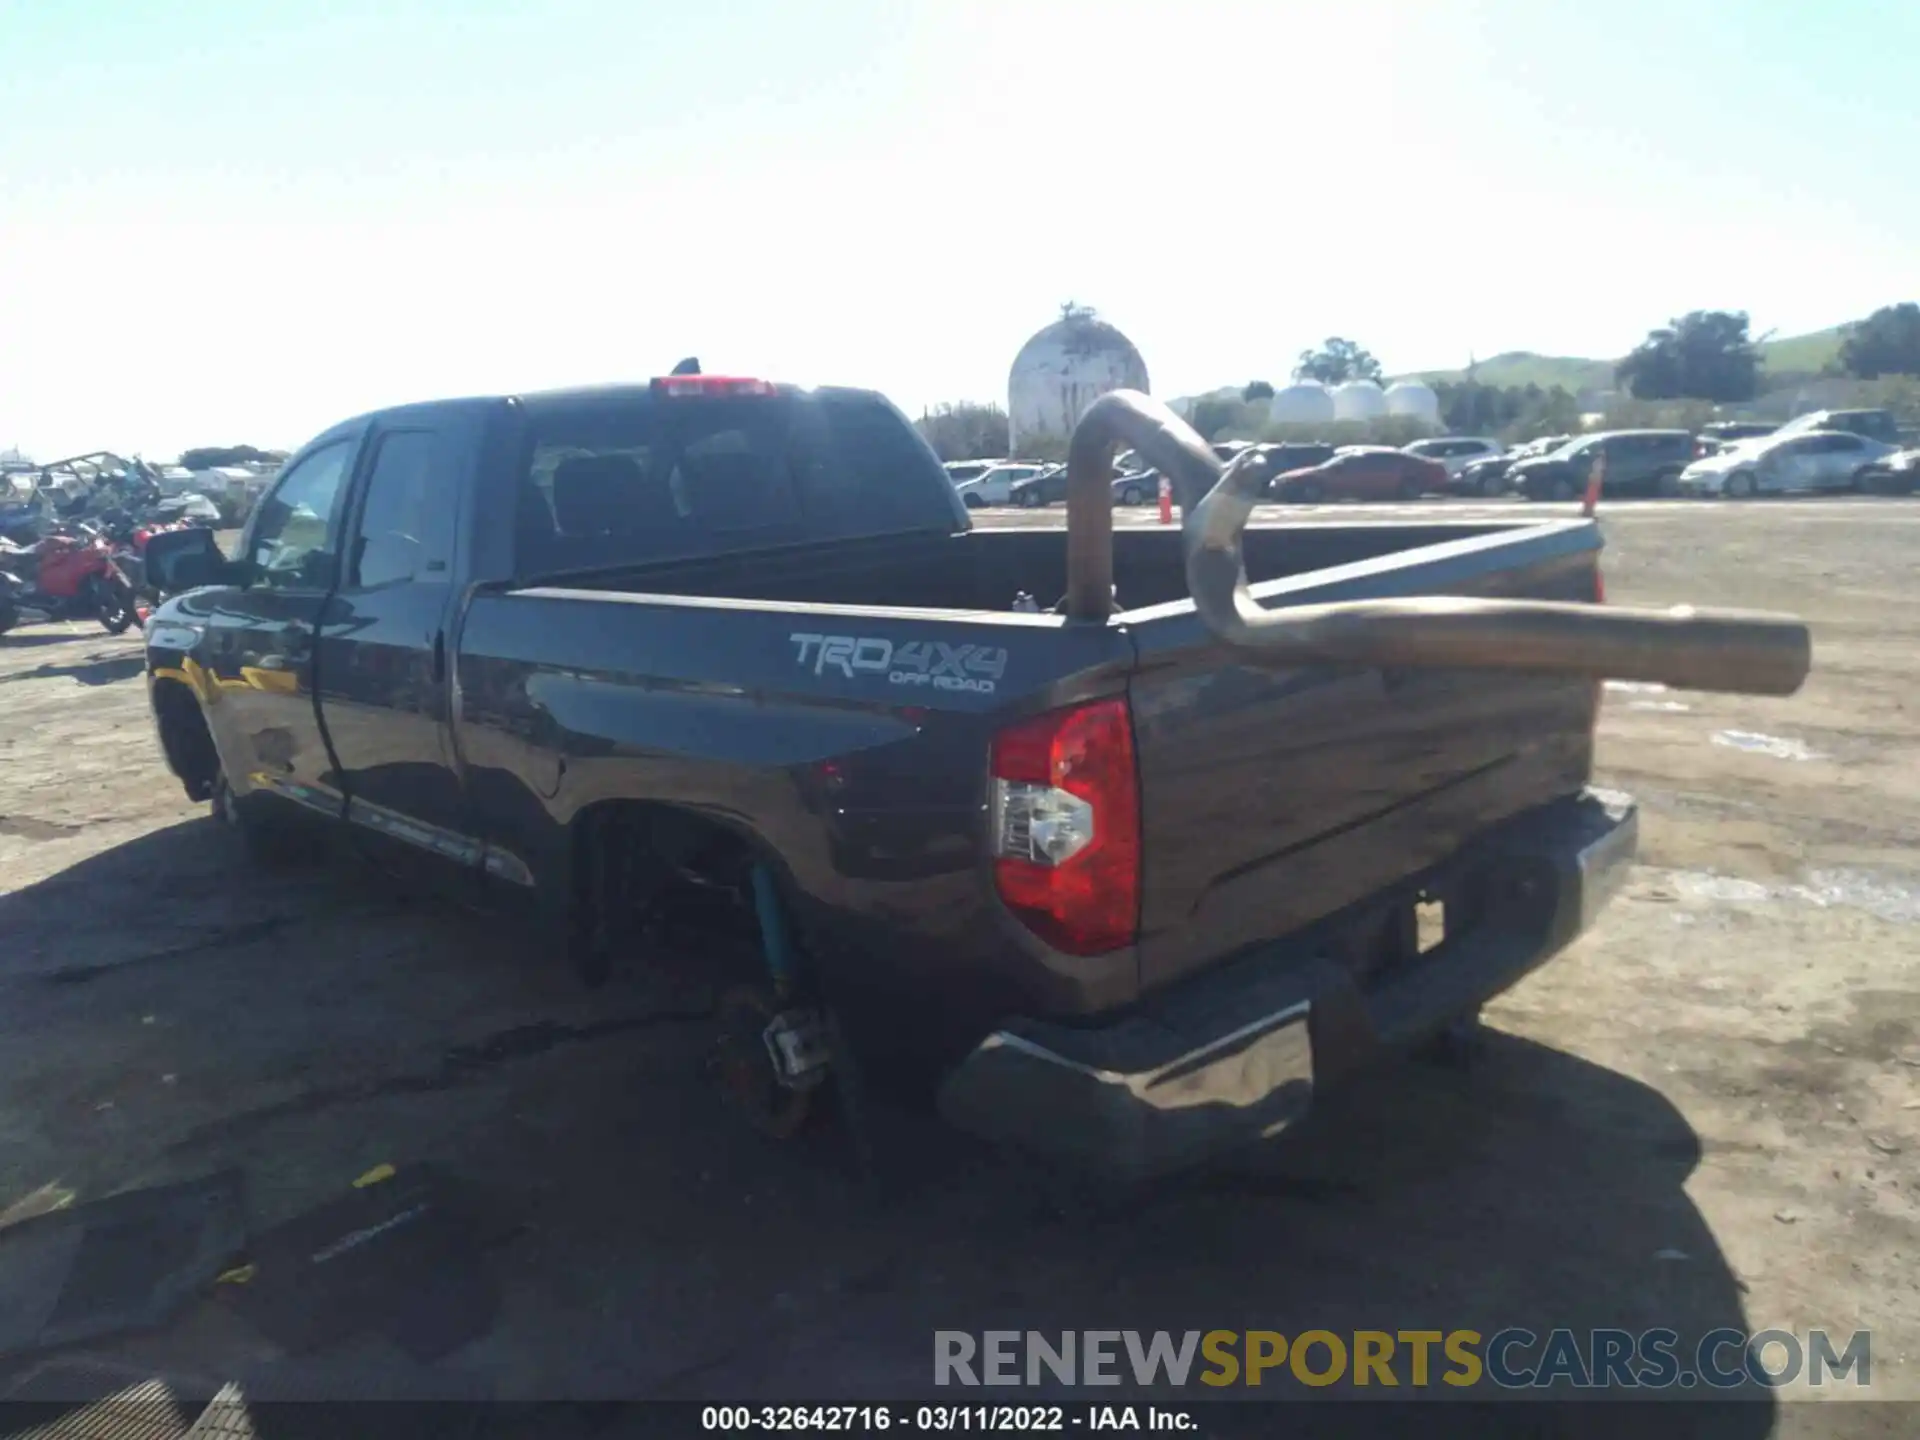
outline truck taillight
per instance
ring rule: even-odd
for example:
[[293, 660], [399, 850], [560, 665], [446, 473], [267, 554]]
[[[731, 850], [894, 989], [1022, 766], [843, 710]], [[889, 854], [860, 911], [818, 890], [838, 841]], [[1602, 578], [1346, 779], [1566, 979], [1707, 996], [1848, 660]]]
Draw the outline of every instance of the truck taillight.
[[655, 393], [668, 397], [774, 396], [779, 392], [772, 382], [753, 378], [713, 375], [686, 375], [653, 378], [651, 387]]
[[1070, 954], [1094, 956], [1134, 942], [1139, 927], [1141, 854], [1140, 809], [1130, 711], [1124, 699], [1106, 699], [1034, 717], [1001, 730], [992, 744], [990, 840], [997, 889], [1004, 904], [1027, 927], [1053, 947]]

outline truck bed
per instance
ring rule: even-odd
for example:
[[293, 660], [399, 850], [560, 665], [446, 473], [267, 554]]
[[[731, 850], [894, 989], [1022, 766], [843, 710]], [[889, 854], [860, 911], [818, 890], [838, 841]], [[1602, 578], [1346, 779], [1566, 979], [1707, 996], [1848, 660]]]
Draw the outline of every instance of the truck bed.
[[[567, 577], [563, 588], [825, 605], [875, 606], [979, 612], [1008, 611], [1017, 593], [1027, 593], [1049, 608], [1066, 589], [1066, 551], [1058, 529], [1006, 528], [937, 535], [923, 533], [738, 553]], [[1369, 576], [1380, 575], [1432, 547], [1562, 528], [1533, 521], [1414, 524], [1377, 523], [1248, 526], [1243, 541], [1249, 578], [1256, 585], [1367, 565]], [[1116, 529], [1114, 539], [1116, 589], [1122, 609], [1132, 610], [1188, 601], [1180, 533], [1172, 527]]]
[[[1117, 532], [1117, 590], [1127, 609], [1104, 627], [1008, 610], [1017, 590], [1051, 601], [1065, 580], [1059, 532], [1010, 530], [777, 552], [591, 576], [474, 597], [459, 642], [460, 728], [478, 813], [501, 818], [510, 832], [486, 837], [540, 869], [540, 838], [643, 770], [651, 795], [757, 829], [786, 863], [801, 905], [832, 932], [810, 937], [824, 964], [857, 967], [862, 991], [940, 997], [957, 1032], [970, 1035], [1006, 1011], [1064, 1017], [1104, 1010], [1419, 874], [1484, 827], [1580, 789], [1587, 777], [1597, 696], [1591, 681], [1448, 671], [1413, 673], [1255, 665], [1211, 637], [1188, 599], [1175, 530]], [[984, 760], [993, 732], [1012, 718], [1098, 695], [1125, 693], [1132, 703], [1143, 809], [1143, 885], [1140, 943], [1110, 955], [1062, 963], [1013, 923], [982, 911]], [[1247, 551], [1267, 604], [1428, 593], [1593, 599], [1598, 538], [1591, 524], [1275, 526], [1248, 530]], [[941, 647], [970, 654], [967, 674], [914, 684]], [[924, 944], [898, 949], [905, 917]]]

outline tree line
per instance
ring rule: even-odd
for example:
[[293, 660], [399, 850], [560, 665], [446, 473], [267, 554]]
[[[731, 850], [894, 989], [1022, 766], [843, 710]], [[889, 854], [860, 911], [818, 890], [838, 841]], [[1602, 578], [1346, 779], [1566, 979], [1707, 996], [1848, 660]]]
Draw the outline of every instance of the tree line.
[[[1741, 403], [1755, 398], [1762, 379], [1762, 357], [1745, 312], [1695, 311], [1671, 320], [1668, 325], [1654, 330], [1615, 369], [1616, 378], [1633, 398], [1643, 400], [1698, 400], [1716, 403]], [[1864, 319], [1844, 327], [1837, 359], [1828, 371], [1864, 382], [1899, 376], [1920, 376], [1920, 304], [1906, 302], [1880, 307]]]
[[183, 451], [176, 463], [185, 469], [197, 471], [213, 468], [251, 463], [277, 463], [286, 460], [288, 451], [262, 450], [245, 444], [232, 446], [200, 447]]

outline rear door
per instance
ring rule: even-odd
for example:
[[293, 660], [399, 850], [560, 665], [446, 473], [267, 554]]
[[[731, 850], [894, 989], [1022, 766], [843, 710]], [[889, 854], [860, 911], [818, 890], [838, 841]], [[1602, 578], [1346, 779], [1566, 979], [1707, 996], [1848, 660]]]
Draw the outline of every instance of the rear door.
[[1669, 482], [1675, 479], [1695, 457], [1695, 444], [1691, 435], [1680, 433], [1653, 436], [1649, 451], [1649, 483], [1657, 490], [1666, 491], [1670, 489]]
[[463, 446], [468, 436], [454, 413], [439, 421], [399, 419], [376, 428], [349, 516], [341, 586], [328, 604], [320, 639], [320, 711], [339, 771], [356, 840], [385, 865], [432, 881], [481, 864], [480, 845], [461, 829], [461, 794], [449, 747], [448, 618], [453, 605], [454, 546], [464, 492]]
[[[1617, 493], [1635, 493], [1646, 489], [1650, 475], [1649, 456], [1644, 437], [1630, 434], [1608, 437], [1599, 444], [1595, 453], [1603, 451], [1605, 456], [1604, 487]], [[1586, 484], [1593, 455], [1589, 455], [1587, 466], [1577, 467], [1576, 488]]]
[[1820, 437], [1816, 461], [1815, 487], [1825, 490], [1843, 490], [1852, 488], [1855, 474], [1869, 459], [1867, 443], [1859, 436], [1848, 432]]
[[242, 540], [249, 581], [244, 587], [223, 591], [211, 605], [202, 652], [212, 681], [206, 713], [227, 766], [229, 787], [239, 796], [258, 790], [331, 817], [342, 813], [343, 797], [327, 753], [316, 704], [315, 640], [323, 608], [336, 583], [347, 483], [361, 446], [362, 431], [333, 435], [294, 459], [258, 507]]
[[1003, 483], [998, 493], [995, 503], [1008, 503], [1011, 499], [1011, 489], [1014, 484], [1025, 481], [1041, 473], [1040, 467], [1029, 467], [1010, 468], [1002, 477]]

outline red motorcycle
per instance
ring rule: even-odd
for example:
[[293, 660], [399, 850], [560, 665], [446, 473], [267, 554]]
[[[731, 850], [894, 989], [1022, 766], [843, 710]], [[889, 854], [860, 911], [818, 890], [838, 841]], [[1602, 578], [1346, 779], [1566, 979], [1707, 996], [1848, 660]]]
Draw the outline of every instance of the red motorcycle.
[[107, 540], [84, 528], [75, 534], [48, 534], [29, 547], [0, 543], [0, 634], [23, 622], [95, 618], [113, 635], [141, 622], [134, 588], [115, 561]]

